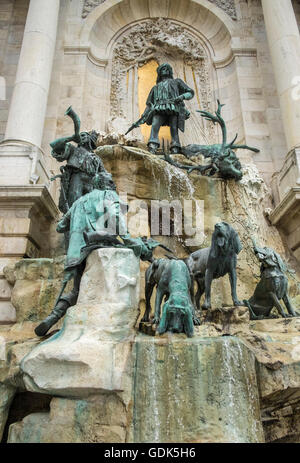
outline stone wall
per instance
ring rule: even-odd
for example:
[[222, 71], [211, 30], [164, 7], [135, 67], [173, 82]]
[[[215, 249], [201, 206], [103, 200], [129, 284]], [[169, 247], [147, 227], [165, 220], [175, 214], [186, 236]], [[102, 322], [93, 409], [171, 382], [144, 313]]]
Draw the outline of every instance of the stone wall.
[[[261, 2], [257, 0], [252, 0], [249, 4], [249, 9], [248, 13], [250, 21], [250, 29], [255, 41], [257, 49], [257, 60], [259, 71], [259, 75], [257, 79], [257, 87], [249, 91], [249, 108], [253, 107], [254, 112], [248, 116], [252, 119], [252, 123], [256, 123], [256, 130], [262, 130], [261, 136], [263, 148], [259, 154], [254, 157], [260, 171], [268, 174], [268, 180], [270, 180], [272, 173], [279, 170], [282, 166], [287, 150], [286, 142], [282, 123], [280, 107], [272, 65], [269, 47], [268, 45]], [[248, 122], [251, 122], [248, 117]]]

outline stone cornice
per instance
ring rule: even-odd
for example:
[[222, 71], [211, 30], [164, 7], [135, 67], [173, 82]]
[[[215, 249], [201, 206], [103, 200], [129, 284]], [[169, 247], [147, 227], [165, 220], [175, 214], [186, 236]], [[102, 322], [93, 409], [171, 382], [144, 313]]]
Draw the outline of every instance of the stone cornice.
[[35, 207], [41, 212], [41, 214], [50, 221], [52, 221], [58, 217], [59, 211], [48, 189], [45, 185], [31, 185], [13, 186], [7, 185], [9, 186], [0, 186], [0, 203], [1, 209], [25, 209]]
[[280, 203], [272, 212], [269, 216], [270, 222], [271, 220], [272, 225], [277, 225], [281, 222], [288, 221], [294, 209], [295, 214], [299, 208], [300, 211], [300, 187], [294, 187], [290, 189], [290, 190]]

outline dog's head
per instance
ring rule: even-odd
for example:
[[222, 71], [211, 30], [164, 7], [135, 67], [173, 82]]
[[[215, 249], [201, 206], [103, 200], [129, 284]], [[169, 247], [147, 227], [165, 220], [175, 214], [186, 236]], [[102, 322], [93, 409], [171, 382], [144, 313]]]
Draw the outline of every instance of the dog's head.
[[193, 334], [193, 322], [192, 318], [193, 308], [190, 301], [188, 296], [186, 294], [182, 294], [178, 292], [170, 295], [169, 299], [165, 303], [163, 307], [162, 313], [162, 317], [161, 322], [157, 331], [161, 334], [167, 331], [171, 328], [173, 332], [181, 333], [185, 332], [190, 338]]
[[282, 271], [282, 272], [286, 272], [286, 267], [284, 263], [279, 254], [274, 251], [274, 250], [270, 248], [265, 247], [263, 248], [256, 248], [255, 253], [258, 259], [264, 268], [271, 267], [276, 267]]
[[228, 223], [224, 222], [220, 222], [215, 225], [214, 232], [212, 236], [211, 253], [211, 257], [217, 257], [220, 255], [231, 253], [239, 254], [242, 249], [242, 245], [240, 241], [239, 237], [237, 233]]

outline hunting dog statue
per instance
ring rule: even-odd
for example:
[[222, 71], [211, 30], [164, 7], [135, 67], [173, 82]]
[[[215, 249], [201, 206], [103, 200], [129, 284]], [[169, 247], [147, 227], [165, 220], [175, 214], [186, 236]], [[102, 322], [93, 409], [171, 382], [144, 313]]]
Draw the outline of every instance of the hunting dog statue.
[[[284, 273], [286, 271], [286, 267], [281, 258], [280, 255], [270, 248], [265, 247], [261, 248], [257, 247], [253, 239], [253, 241], [255, 254], [261, 264], [261, 269], [260, 280], [256, 287], [253, 296], [248, 300], [244, 300], [244, 304], [249, 308], [251, 320], [268, 318], [273, 308], [275, 307], [281, 316], [285, 318], [289, 316], [295, 317], [297, 315], [294, 310], [288, 296], [288, 280]], [[283, 305], [280, 302], [281, 298], [287, 308], [288, 314], [284, 311]]]
[[216, 224], [212, 238], [211, 247], [201, 249], [191, 254], [188, 258], [184, 260], [191, 274], [197, 283], [198, 286], [195, 301], [197, 309], [200, 310], [200, 298], [205, 291], [205, 301], [201, 308], [205, 309], [211, 309], [211, 289], [212, 281], [229, 274], [233, 304], [237, 306], [242, 304], [238, 299], [236, 291], [236, 285], [237, 279], [236, 272], [237, 256], [243, 248], [237, 233], [227, 222], [221, 222]]
[[[155, 313], [154, 318], [152, 323], [158, 325], [157, 331], [160, 335], [167, 331], [180, 333], [185, 332], [189, 338], [192, 336], [194, 331], [193, 324], [201, 324], [195, 315], [195, 310], [191, 299], [193, 282], [187, 267], [182, 260], [174, 259], [156, 259], [147, 270], [145, 276], [146, 281], [145, 290], [146, 307], [145, 314], [142, 320], [144, 322], [149, 322], [151, 310], [150, 298], [156, 285]], [[161, 311], [161, 305], [165, 296], [165, 302]]]

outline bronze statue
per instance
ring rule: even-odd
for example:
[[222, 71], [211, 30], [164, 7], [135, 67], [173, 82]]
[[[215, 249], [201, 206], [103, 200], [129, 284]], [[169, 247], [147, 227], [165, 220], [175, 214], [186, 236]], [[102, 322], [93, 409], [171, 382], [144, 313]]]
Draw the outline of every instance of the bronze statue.
[[[193, 325], [199, 325], [200, 322], [196, 316], [191, 296], [193, 281], [186, 266], [182, 260], [172, 259], [160, 259], [154, 260], [149, 268], [147, 269], [145, 277], [146, 281], [145, 291], [146, 305], [146, 310], [142, 322], [149, 322], [151, 309], [150, 299], [154, 288], [156, 285], [155, 315], [152, 323], [158, 325], [157, 330], [160, 335], [168, 331], [179, 333], [185, 332], [189, 338], [194, 333]], [[166, 300], [161, 311], [161, 306], [165, 296]]]
[[160, 145], [159, 137], [159, 131], [162, 126], [169, 126], [171, 134], [171, 153], [175, 154], [180, 152], [180, 143], [178, 130], [184, 132], [185, 126], [185, 120], [190, 117], [190, 112], [185, 108], [184, 100], [188, 100], [192, 99], [194, 95], [194, 91], [189, 87], [180, 78], [174, 79], [172, 67], [168, 64], [164, 63], [157, 68], [157, 80], [156, 84], [150, 91], [146, 104], [146, 108], [143, 114], [139, 120], [131, 126], [127, 133], [140, 125], [145, 123], [152, 126], [150, 138], [148, 142], [149, 152], [155, 154]]
[[[270, 317], [272, 309], [275, 307], [280, 315], [285, 318], [289, 316], [294, 317], [298, 315], [295, 312], [288, 296], [288, 280], [284, 273], [286, 271], [286, 267], [281, 258], [280, 255], [270, 248], [265, 247], [261, 248], [257, 247], [255, 242], [253, 239], [254, 251], [261, 265], [260, 281], [257, 285], [253, 295], [249, 300], [244, 300], [244, 303], [248, 308], [250, 312], [250, 319], [253, 320], [266, 318]], [[280, 301], [282, 299], [288, 311], [288, 315], [284, 310]]]
[[241, 180], [243, 176], [241, 164], [234, 151], [237, 149], [248, 149], [254, 152], [259, 152], [258, 149], [244, 145], [238, 145], [234, 144], [238, 135], [229, 144], [227, 141], [227, 133], [226, 124], [221, 115], [221, 110], [223, 106], [218, 99], [218, 108], [215, 115], [205, 111], [198, 111], [205, 119], [221, 126], [223, 139], [221, 144], [207, 145], [199, 145], [193, 144], [181, 148], [181, 153], [188, 158], [202, 154], [205, 158], [210, 158], [211, 162], [207, 165], [203, 166], [187, 166], [172, 160], [168, 153], [164, 153], [166, 161], [179, 168], [186, 170], [190, 173], [196, 170], [203, 174], [207, 174], [211, 176], [218, 173], [221, 178], [228, 179], [233, 179], [237, 181]]
[[[93, 190], [75, 201], [71, 207], [57, 225], [57, 233], [69, 233], [69, 241], [65, 266], [65, 276], [62, 287], [54, 308], [50, 315], [36, 327], [35, 332], [38, 336], [44, 336], [57, 321], [64, 316], [68, 308], [76, 304], [79, 292], [81, 278], [84, 270], [87, 257], [95, 249], [106, 247], [128, 248], [133, 250], [136, 256], [151, 263], [154, 249], [159, 246], [171, 252], [170, 250], [153, 239], [141, 238], [132, 238], [128, 232], [124, 217], [127, 205], [120, 200], [110, 174], [105, 171], [95, 175], [92, 182]], [[73, 278], [74, 282], [72, 292], [63, 295], [67, 282]]]
[[201, 249], [191, 254], [188, 258], [184, 260], [190, 272], [193, 276], [197, 283], [198, 287], [195, 300], [197, 309], [200, 310], [200, 298], [205, 291], [205, 301], [201, 308], [205, 309], [211, 309], [211, 285], [213, 280], [229, 274], [233, 304], [237, 306], [242, 304], [238, 299], [236, 292], [236, 285], [237, 279], [236, 272], [237, 256], [243, 248], [237, 233], [227, 222], [222, 222], [215, 225], [215, 229], [212, 238], [211, 247]]
[[[96, 144], [98, 135], [94, 130], [90, 132], [80, 132], [80, 119], [70, 106], [65, 114], [72, 118], [74, 125], [74, 135], [58, 139], [50, 143], [52, 150], [52, 156], [59, 162], [67, 161], [67, 164], [61, 168], [61, 174], [52, 178], [61, 177], [61, 192], [59, 202], [59, 208], [62, 213], [66, 213], [75, 201], [83, 195], [92, 191], [92, 179], [96, 173], [104, 172], [105, 169], [101, 159], [92, 152], [97, 148]], [[77, 143], [77, 146], [73, 145], [71, 142]]]
[[[127, 231], [126, 227], [122, 220], [121, 207], [126, 206], [121, 203], [110, 174], [104, 171], [99, 174], [96, 174], [91, 183], [93, 190], [89, 193], [78, 198], [59, 222], [57, 226], [57, 232], [62, 233], [69, 233], [69, 238], [65, 268], [65, 276], [60, 294], [57, 300], [54, 308], [50, 315], [35, 329], [35, 333], [39, 336], [44, 336], [47, 332], [58, 320], [64, 316], [68, 308], [76, 304], [79, 292], [81, 277], [85, 267], [85, 260], [88, 254], [84, 254], [83, 251], [89, 239], [89, 232], [94, 232], [101, 227], [105, 228], [104, 220], [112, 219], [112, 223], [118, 232], [122, 226], [124, 236]], [[67, 282], [73, 278], [74, 284], [72, 291], [64, 296], [63, 293]]]

